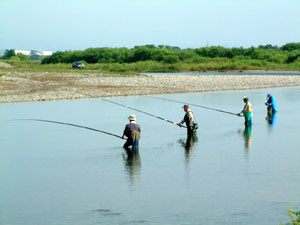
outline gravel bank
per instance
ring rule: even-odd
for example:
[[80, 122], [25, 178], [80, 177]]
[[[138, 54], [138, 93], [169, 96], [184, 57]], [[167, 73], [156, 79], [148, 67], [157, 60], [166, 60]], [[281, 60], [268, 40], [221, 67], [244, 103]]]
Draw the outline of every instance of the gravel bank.
[[197, 76], [129, 76], [119, 75], [87, 74], [74, 73], [70, 74], [62, 73], [34, 72], [0, 72], [0, 102], [5, 103], [11, 102], [42, 101], [70, 99], [91, 98], [114, 96], [141, 95], [169, 93], [198, 92], [224, 90], [235, 90], [250, 89], [280, 87], [300, 86], [300, 76], [280, 75], [273, 76], [269, 75], [245, 75], [239, 76], [235, 75]]

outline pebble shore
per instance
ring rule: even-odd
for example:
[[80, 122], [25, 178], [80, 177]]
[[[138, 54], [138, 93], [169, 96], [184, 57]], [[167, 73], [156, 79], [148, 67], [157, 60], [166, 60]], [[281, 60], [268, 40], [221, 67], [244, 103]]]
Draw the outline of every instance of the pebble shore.
[[202, 92], [206, 91], [235, 90], [281, 87], [300, 86], [300, 76], [282, 75], [214, 75], [188, 76], [136, 76], [116, 75], [88, 73], [63, 73], [41, 72], [1, 72], [0, 77], [0, 103], [38, 101], [64, 100], [69, 99], [94, 98], [117, 96], [142, 95], [154, 94], [173, 93]]

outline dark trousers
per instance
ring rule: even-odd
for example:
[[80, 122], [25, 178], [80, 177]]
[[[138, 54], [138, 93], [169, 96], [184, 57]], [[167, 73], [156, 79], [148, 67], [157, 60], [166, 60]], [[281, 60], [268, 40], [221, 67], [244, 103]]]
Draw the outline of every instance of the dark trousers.
[[130, 147], [131, 145], [132, 147], [133, 142], [134, 141], [130, 138], [128, 138], [123, 146], [125, 149]]
[[187, 130], [187, 138], [189, 138], [193, 137], [194, 131], [189, 128], [191, 127], [188, 127]]
[[[129, 137], [123, 146], [126, 151], [128, 155], [137, 155], [139, 152], [138, 142], [133, 143], [133, 140], [130, 138]], [[129, 147], [132, 146], [131, 148]]]

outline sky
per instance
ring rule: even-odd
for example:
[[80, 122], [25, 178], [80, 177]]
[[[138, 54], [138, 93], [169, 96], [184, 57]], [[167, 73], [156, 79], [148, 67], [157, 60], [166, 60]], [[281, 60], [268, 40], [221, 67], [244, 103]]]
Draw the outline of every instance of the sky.
[[182, 48], [195, 48], [207, 46], [246, 47], [269, 44], [281, 46], [290, 42], [300, 42], [300, 0], [159, 0], [21, 0], [0, 0], [0, 49], [38, 49], [55, 51], [60, 50], [82, 50], [92, 47], [131, 47], [148, 44], [178, 46]]

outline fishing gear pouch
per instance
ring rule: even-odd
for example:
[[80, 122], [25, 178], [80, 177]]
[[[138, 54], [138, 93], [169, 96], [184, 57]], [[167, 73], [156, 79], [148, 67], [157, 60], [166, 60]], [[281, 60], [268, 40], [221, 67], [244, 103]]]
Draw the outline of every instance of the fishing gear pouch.
[[193, 126], [193, 133], [196, 134], [197, 132], [198, 127], [198, 123], [194, 123]]
[[141, 136], [140, 132], [135, 130], [131, 131], [131, 137], [133, 141], [134, 146], [135, 145], [137, 145], [139, 140], [140, 140]]

